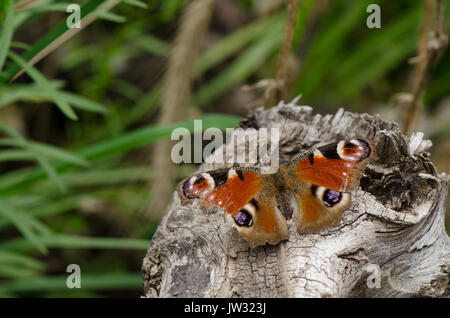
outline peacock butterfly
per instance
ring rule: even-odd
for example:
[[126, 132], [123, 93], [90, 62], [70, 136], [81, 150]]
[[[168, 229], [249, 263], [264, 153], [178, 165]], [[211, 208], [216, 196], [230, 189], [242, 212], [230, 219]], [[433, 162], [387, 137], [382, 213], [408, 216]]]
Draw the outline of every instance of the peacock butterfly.
[[204, 209], [210, 209], [215, 206], [223, 208], [225, 221], [232, 221], [239, 234], [254, 247], [267, 242], [273, 244], [288, 238], [287, 219], [293, 218], [299, 233], [317, 231], [325, 227], [335, 225], [350, 203], [351, 197], [350, 191], [358, 187], [362, 172], [368, 163], [374, 159], [374, 148], [371, 141], [361, 138], [335, 142], [298, 155], [286, 166], [280, 166], [275, 174], [263, 174], [258, 168], [238, 167], [214, 170], [193, 175], [180, 182], [176, 189], [182, 205], [190, 204], [195, 200], [200, 200]]

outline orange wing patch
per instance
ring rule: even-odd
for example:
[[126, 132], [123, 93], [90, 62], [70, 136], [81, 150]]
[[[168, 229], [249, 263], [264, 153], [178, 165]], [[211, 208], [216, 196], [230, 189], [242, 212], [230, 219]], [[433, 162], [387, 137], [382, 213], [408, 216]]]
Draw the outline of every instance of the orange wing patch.
[[204, 200], [224, 209], [233, 216], [260, 191], [263, 187], [261, 180], [256, 173], [244, 171], [241, 178], [236, 174], [231, 174], [226, 183], [216, 188], [204, 196]]
[[301, 180], [313, 184], [323, 186], [336, 191], [341, 191], [345, 192], [354, 187], [359, 180], [355, 179], [355, 174], [359, 177], [359, 170], [357, 169], [358, 165], [354, 162], [343, 160], [334, 160], [316, 156], [312, 165], [308, 159], [301, 160], [295, 167], [297, 177]]

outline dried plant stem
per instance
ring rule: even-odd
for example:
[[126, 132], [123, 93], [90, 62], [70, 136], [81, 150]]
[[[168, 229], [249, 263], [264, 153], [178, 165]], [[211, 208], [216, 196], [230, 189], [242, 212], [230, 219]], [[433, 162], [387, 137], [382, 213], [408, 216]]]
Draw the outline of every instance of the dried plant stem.
[[[159, 124], [164, 125], [178, 120], [182, 118], [183, 106], [190, 100], [191, 90], [192, 68], [200, 50], [200, 46], [207, 30], [212, 10], [213, 0], [193, 0], [186, 8], [183, 14], [170, 58], [168, 63], [168, 67], [164, 81], [164, 90]], [[147, 212], [147, 216], [154, 218], [159, 218], [163, 215], [169, 195], [173, 187], [173, 169], [170, 154], [171, 142], [167, 140], [157, 143], [153, 151], [152, 159], [152, 164], [154, 171], [150, 186], [150, 196], [152, 201]]]
[[15, 5], [14, 9], [15, 11], [19, 11], [27, 9], [32, 6], [36, 4], [39, 0], [29, 0], [25, 1]]
[[[439, 0], [436, 5], [436, 0], [426, 0], [425, 12], [421, 28], [418, 46], [417, 56], [410, 61], [415, 64], [414, 75], [410, 95], [410, 102], [405, 114], [403, 129], [403, 133], [407, 135], [413, 132], [416, 128], [423, 102], [424, 88], [427, 82], [432, 69], [435, 65], [441, 52], [447, 43], [447, 38], [443, 31], [444, 0]], [[432, 23], [433, 9], [436, 7], [436, 13], [435, 26], [431, 38], [429, 37]]]
[[277, 80], [286, 81], [287, 76], [288, 72], [288, 63], [291, 52], [296, 20], [298, 4], [298, 0], [290, 0], [289, 9], [289, 14], [287, 22], [285, 36], [282, 49], [281, 49], [278, 62], [279, 66], [277, 74]]
[[298, 4], [298, 0], [289, 0], [289, 12], [286, 24], [285, 34], [283, 44], [278, 56], [278, 69], [274, 85], [271, 85], [267, 88], [265, 100], [265, 107], [268, 108], [273, 106], [277, 104], [282, 99], [286, 98], [286, 89], [288, 74], [288, 69], [292, 46], [292, 42], [295, 28]]

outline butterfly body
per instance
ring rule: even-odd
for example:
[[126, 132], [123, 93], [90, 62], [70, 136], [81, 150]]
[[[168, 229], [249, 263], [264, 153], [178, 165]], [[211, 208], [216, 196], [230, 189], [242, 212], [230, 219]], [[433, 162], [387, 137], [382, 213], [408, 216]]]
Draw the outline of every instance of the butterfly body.
[[273, 244], [288, 238], [287, 220], [293, 219], [299, 233], [315, 231], [337, 223], [342, 213], [349, 205], [351, 198], [350, 191], [357, 187], [363, 170], [374, 157], [372, 143], [365, 139], [351, 139], [332, 143], [304, 153], [293, 159], [289, 165], [280, 167], [276, 173], [263, 175], [258, 168], [238, 167], [214, 170], [193, 175], [180, 182], [176, 189], [182, 205], [187, 205], [199, 199], [203, 210], [209, 210], [216, 206], [224, 210], [224, 218], [226, 222], [233, 222], [233, 225], [246, 240], [253, 246], [261, 245], [267, 242]]

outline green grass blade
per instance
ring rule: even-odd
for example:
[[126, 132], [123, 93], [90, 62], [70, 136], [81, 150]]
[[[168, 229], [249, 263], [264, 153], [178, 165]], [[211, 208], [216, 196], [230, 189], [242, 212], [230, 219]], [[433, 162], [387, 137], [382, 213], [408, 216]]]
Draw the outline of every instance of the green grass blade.
[[[114, 250], [118, 249], [133, 250], [140, 250], [145, 251], [149, 245], [149, 240], [145, 239], [132, 239], [112, 238], [87, 237], [65, 234], [55, 234], [51, 235], [47, 235], [40, 238], [44, 245], [49, 248], [54, 248], [71, 249], [69, 248], [79, 249], [83, 248], [88, 249], [110, 249]], [[3, 242], [2, 249], [17, 252], [27, 252], [32, 251], [33, 247], [31, 242], [22, 238], [16, 238]]]
[[145, 239], [126, 239], [112, 238], [84, 237], [72, 235], [60, 234], [46, 237], [44, 241], [49, 247], [66, 249], [69, 248], [84, 248], [107, 249], [124, 249], [129, 250], [133, 249], [142, 250], [146, 250], [149, 244], [149, 240]]
[[58, 160], [65, 162], [71, 163], [77, 165], [87, 167], [85, 166], [89, 166], [89, 162], [77, 155], [75, 155], [69, 152], [53, 146], [47, 144], [34, 142], [28, 142], [27, 148], [34, 152], [51, 159]]
[[4, 124], [0, 123], [0, 130], [4, 131], [13, 137], [12, 139], [4, 138], [0, 140], [0, 144], [9, 143], [16, 146], [25, 148], [27, 150], [33, 155], [35, 159], [49, 177], [51, 179], [57, 184], [61, 192], [65, 193], [67, 190], [54, 167], [49, 163], [46, 157], [56, 159], [70, 163], [83, 166], [87, 166], [89, 163], [81, 157], [78, 156], [52, 146], [35, 142], [31, 142], [27, 140], [19, 134]]
[[[69, 197], [58, 198], [54, 199], [42, 199], [39, 205], [35, 205], [22, 201], [23, 195], [13, 199], [21, 200], [20, 202], [16, 202], [12, 199], [8, 200], [15, 203], [16, 206], [20, 206], [22, 210], [26, 209], [29, 216], [36, 218], [41, 218], [55, 215], [69, 211], [80, 207], [80, 203], [82, 200], [91, 198], [94, 195], [99, 195], [97, 191], [92, 191], [88, 194], [73, 195]], [[0, 219], [0, 229], [3, 229], [11, 224], [10, 220]]]
[[156, 108], [161, 98], [163, 90], [163, 87], [161, 83], [158, 83], [151, 91], [143, 96], [136, 102], [136, 106], [131, 109], [130, 111], [125, 114], [124, 119], [124, 124], [128, 125], [135, 122], [140, 119], [144, 116], [148, 116], [151, 111]]
[[[118, 189], [126, 190], [122, 187], [146, 181], [151, 176], [149, 167], [128, 167], [124, 168], [105, 169], [89, 171], [80, 171], [63, 174], [60, 177], [65, 185], [77, 193], [80, 191], [87, 191], [87, 193], [81, 193], [74, 196], [80, 199], [88, 198], [93, 196], [98, 197], [100, 194], [93, 195], [92, 187], [99, 189]], [[26, 209], [33, 215], [34, 212], [47, 209], [47, 206], [51, 206], [59, 200], [55, 199], [49, 200], [45, 197], [53, 198], [58, 196], [58, 190], [53, 182], [46, 181], [39, 184], [39, 187], [34, 188], [32, 193], [44, 198], [41, 200], [34, 200], [30, 198], [28, 202], [22, 199], [23, 203], [18, 202], [17, 204]], [[75, 209], [78, 205], [70, 205]], [[64, 199], [70, 200], [70, 197]], [[0, 221], [0, 228], [2, 223]]]
[[105, 20], [117, 23], [122, 23], [126, 22], [126, 18], [123, 16], [109, 12], [101, 10], [96, 10], [94, 13], [97, 17], [102, 19]]
[[164, 41], [160, 40], [152, 35], [146, 34], [147, 35], [142, 35], [134, 38], [132, 39], [132, 43], [139, 48], [140, 48], [152, 54], [159, 56], [163, 56], [167, 57], [169, 55], [171, 48], [170, 44], [169, 44]]
[[81, 109], [82, 110], [94, 112], [104, 114], [108, 113], [108, 109], [104, 106], [99, 103], [92, 100], [79, 95], [67, 92], [59, 91], [55, 92], [60, 98], [65, 100], [69, 103], [75, 108]]
[[141, 89], [135, 85], [127, 81], [116, 78], [113, 82], [112, 85], [112, 89], [123, 96], [135, 102], [139, 97], [143, 95], [143, 93]]
[[[52, 101], [52, 96], [49, 95], [38, 86], [34, 84], [29, 86], [19, 85], [12, 85], [6, 89], [0, 90], [0, 108], [19, 101], [42, 102]], [[56, 93], [60, 98], [65, 100], [75, 108], [98, 113], [107, 113], [108, 109], [96, 102], [76, 94], [56, 90]], [[50, 83], [55, 87], [54, 83]]]
[[[99, 187], [99, 186], [116, 185], [118, 184], [142, 181], [147, 181], [150, 175], [151, 169], [146, 166], [142, 167], [136, 166], [134, 167], [116, 167], [113, 169], [101, 169], [89, 171], [82, 171], [67, 173], [61, 176], [64, 183], [71, 187], [90, 187], [94, 186]], [[50, 193], [53, 191], [42, 184], [39, 188], [39, 193]]]
[[96, 57], [101, 54], [101, 52], [96, 45], [92, 45], [84, 44], [85, 45], [71, 47], [69, 51], [65, 53], [65, 54], [62, 58], [60, 65], [61, 69], [67, 71], [72, 69], [85, 62], [95, 58]]
[[[4, 138], [0, 138], [0, 146], [17, 146], [18, 142], [15, 138], [3, 137]], [[3, 130], [2, 124], [0, 122], [0, 130]]]
[[48, 230], [39, 222], [28, 216], [22, 212], [17, 210], [12, 207], [4, 200], [0, 200], [0, 215], [9, 220], [13, 223], [19, 232], [26, 238], [26, 242], [30, 243], [32, 248], [33, 247], [37, 248], [40, 252], [45, 253], [47, 250], [45, 244], [41, 241], [41, 236], [35, 233], [35, 230], [44, 231], [44, 233], [48, 233]]
[[10, 264], [21, 267], [33, 269], [39, 271], [43, 270], [45, 268], [44, 263], [38, 261], [31, 257], [21, 254], [10, 251], [2, 250], [0, 248], [0, 264]]
[[42, 156], [35, 153], [34, 153], [36, 160], [43, 170], [52, 181], [58, 186], [59, 190], [63, 193], [67, 193], [67, 189], [65, 185], [59, 176], [55, 168], [49, 163], [47, 159]]
[[0, 263], [0, 278], [22, 278], [27, 277], [34, 276], [37, 274], [37, 270], [21, 267], [16, 264], [13, 265], [9, 264], [4, 264]]
[[26, 50], [30, 50], [31, 48], [31, 46], [25, 43], [21, 42], [11, 42], [10, 47], [22, 49]]
[[33, 80], [45, 90], [48, 95], [52, 97], [52, 99], [55, 103], [65, 115], [69, 118], [73, 120], [77, 120], [78, 118], [69, 104], [65, 99], [61, 97], [47, 79], [37, 70], [32, 66], [28, 64], [25, 60], [16, 54], [10, 51], [9, 55], [16, 63], [22, 67]]
[[24, 150], [13, 150], [8, 149], [0, 151], [0, 162], [11, 161], [29, 161], [34, 160], [34, 158], [33, 154], [28, 151]]
[[20, 145], [24, 146], [27, 142], [27, 140], [22, 136], [14, 130], [8, 126], [0, 122], [0, 130], [4, 131], [4, 132], [12, 137], [13, 138], [0, 138], [0, 142], [4, 145], [14, 145], [18, 143]]
[[128, 4], [131, 5], [141, 8], [146, 9], [148, 7], [147, 4], [141, 1], [137, 0], [123, 0], [123, 2]]
[[[142, 281], [142, 273], [128, 273], [124, 274], [120, 273], [86, 273], [81, 275], [81, 286], [83, 290], [98, 290], [131, 289], [141, 289]], [[23, 293], [50, 291], [66, 291], [68, 290], [66, 282], [68, 274], [67, 275], [44, 277], [29, 277], [27, 278], [4, 281], [0, 283], [0, 294]]]
[[14, 5], [13, 0], [7, 0], [7, 9], [5, 18], [3, 22], [0, 33], [0, 73], [2, 70], [8, 53], [12, 38], [14, 30]]

